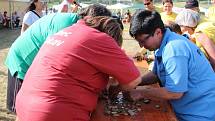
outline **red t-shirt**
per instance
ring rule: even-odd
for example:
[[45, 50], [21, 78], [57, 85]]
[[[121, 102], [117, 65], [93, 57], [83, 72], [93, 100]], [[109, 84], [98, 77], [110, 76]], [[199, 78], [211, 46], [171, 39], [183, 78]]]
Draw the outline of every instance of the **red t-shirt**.
[[118, 80], [120, 84], [126, 84], [134, 80], [139, 76], [139, 72], [135, 66], [132, 60], [130, 60], [117, 44], [114, 39], [106, 34], [85, 25], [84, 21], [80, 20], [77, 24], [67, 28], [48, 38], [43, 45], [33, 62], [26, 75], [21, 89], [17, 97], [16, 105], [17, 107], [17, 114], [21, 121], [67, 121], [82, 120], [84, 121], [89, 120], [89, 114], [96, 106], [98, 95], [102, 89], [104, 89], [108, 81], [109, 74]]

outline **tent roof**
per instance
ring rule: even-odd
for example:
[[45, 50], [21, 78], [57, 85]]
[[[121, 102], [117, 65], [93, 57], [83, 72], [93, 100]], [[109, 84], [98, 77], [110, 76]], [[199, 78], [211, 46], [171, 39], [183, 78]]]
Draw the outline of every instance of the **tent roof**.
[[13, 1], [24, 2], [30, 2], [32, 0], [7, 0], [9, 1]]
[[120, 3], [119, 3], [112, 5], [108, 5], [107, 8], [110, 9], [124, 9], [130, 7], [131, 7], [131, 6]]

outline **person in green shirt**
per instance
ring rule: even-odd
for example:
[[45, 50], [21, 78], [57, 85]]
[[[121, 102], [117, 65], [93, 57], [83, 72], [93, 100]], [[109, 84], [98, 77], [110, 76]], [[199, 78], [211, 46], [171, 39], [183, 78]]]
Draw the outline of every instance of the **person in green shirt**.
[[28, 69], [32, 63], [40, 48], [43, 44], [44, 42], [49, 36], [54, 34], [65, 28], [70, 26], [77, 22], [79, 18], [83, 18], [86, 16], [111, 16], [111, 12], [105, 7], [101, 5], [97, 4], [93, 4], [95, 5], [91, 5], [86, 8], [82, 9], [78, 16], [76, 13], [58, 13], [52, 14], [45, 16], [30, 26], [23, 34], [18, 37], [12, 45], [8, 53], [5, 63], [8, 68], [8, 78], [7, 99], [7, 107], [9, 111], [14, 112], [15, 112], [15, 98], [21, 86], [26, 73]]

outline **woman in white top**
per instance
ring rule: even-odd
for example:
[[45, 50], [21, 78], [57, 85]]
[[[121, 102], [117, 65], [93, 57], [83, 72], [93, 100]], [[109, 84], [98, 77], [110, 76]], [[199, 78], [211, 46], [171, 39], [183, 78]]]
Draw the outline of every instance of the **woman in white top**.
[[[73, 3], [76, 1], [74, 0], [63, 0], [61, 4], [59, 5], [58, 12], [76, 12], [78, 8], [78, 5]], [[76, 6], [73, 8], [71, 8], [71, 4], [74, 4]]]
[[27, 7], [27, 11], [25, 15], [24, 16], [22, 25], [21, 34], [32, 24], [40, 18], [42, 14], [43, 6], [43, 2], [42, 4], [41, 0], [32, 0], [32, 1], [28, 8]]

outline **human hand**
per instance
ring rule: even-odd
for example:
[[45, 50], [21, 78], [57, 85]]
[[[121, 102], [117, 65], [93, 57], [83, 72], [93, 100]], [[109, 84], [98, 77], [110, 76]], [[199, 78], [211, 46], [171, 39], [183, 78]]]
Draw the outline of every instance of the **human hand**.
[[142, 91], [138, 89], [135, 89], [129, 92], [129, 94], [131, 99], [135, 101], [139, 100], [144, 98], [142, 94]]
[[108, 97], [112, 100], [116, 99], [117, 97], [117, 96], [121, 90], [120, 86], [118, 85], [110, 85], [109, 89], [108, 90]]

